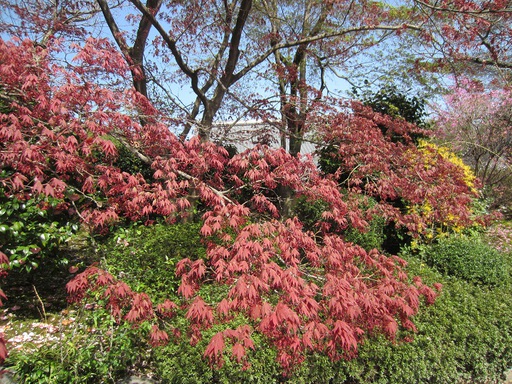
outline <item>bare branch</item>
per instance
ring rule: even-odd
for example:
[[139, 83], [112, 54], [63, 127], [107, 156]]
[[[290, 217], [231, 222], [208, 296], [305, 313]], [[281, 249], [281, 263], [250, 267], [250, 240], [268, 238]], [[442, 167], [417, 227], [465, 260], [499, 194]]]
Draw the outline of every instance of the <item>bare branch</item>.
[[305, 38], [289, 42], [277, 43], [265, 52], [256, 58], [236, 74], [235, 73], [233, 83], [240, 79], [255, 67], [264, 61], [276, 51], [286, 48], [307, 44], [325, 39], [344, 36], [353, 33], [372, 31], [397, 31], [407, 29], [415, 30], [419, 31], [423, 29], [420, 26], [412, 24], [404, 24], [400, 25], [382, 25], [364, 26], [342, 29], [332, 32], [328, 32], [306, 37]]
[[477, 64], [488, 65], [496, 66], [497, 68], [506, 69], [512, 69], [512, 63], [508, 62], [505, 62], [497, 60], [485, 59], [473, 57], [466, 57], [461, 60], [463, 60], [475, 63]]
[[152, 12], [139, 1], [141, 0], [130, 0], [135, 6], [151, 22], [169, 48], [175, 60], [179, 67], [186, 76], [190, 78], [193, 91], [200, 99], [204, 106], [209, 105], [209, 101], [206, 96], [200, 88], [198, 84], [199, 82], [198, 74], [197, 70], [192, 70], [187, 64], [177, 47], [175, 40], [169, 36], [169, 35], [162, 26], [156, 19]]

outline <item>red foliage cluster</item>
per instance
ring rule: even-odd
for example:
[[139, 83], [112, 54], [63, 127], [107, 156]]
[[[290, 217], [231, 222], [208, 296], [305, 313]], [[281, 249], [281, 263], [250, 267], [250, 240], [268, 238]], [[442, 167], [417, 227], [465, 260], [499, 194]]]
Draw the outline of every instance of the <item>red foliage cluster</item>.
[[[338, 179], [345, 177], [344, 184], [353, 193], [375, 197], [378, 203], [370, 212], [383, 216], [400, 227], [405, 226], [412, 235], [423, 235], [426, 229], [442, 223], [452, 226], [466, 227], [476, 220], [471, 210], [471, 202], [477, 195], [477, 191], [468, 183], [464, 169], [445, 158], [432, 148], [419, 149], [411, 138], [411, 134], [429, 135], [428, 131], [423, 130], [405, 121], [377, 113], [357, 103], [352, 103], [353, 113], [349, 115], [341, 114], [329, 117], [329, 121], [323, 125], [323, 136], [325, 141], [336, 145], [336, 150], [330, 153], [332, 160], [338, 163], [339, 167], [334, 176]], [[415, 206], [428, 207], [429, 215], [410, 208]]]
[[[212, 273], [205, 277], [203, 261], [183, 261], [176, 271], [182, 277], [182, 290], [190, 298], [196, 291], [189, 283], [213, 278], [217, 283], [226, 285], [230, 288], [226, 297], [216, 305], [215, 314], [218, 321], [231, 318], [235, 313], [242, 313], [248, 318], [255, 329], [265, 335], [278, 349], [278, 357], [282, 366], [287, 369], [302, 361], [308, 351], [323, 351], [333, 359], [355, 356], [357, 345], [368, 332], [383, 332], [393, 339], [399, 327], [415, 329], [409, 318], [418, 311], [420, 295], [424, 295], [431, 303], [437, 294], [418, 280], [411, 286], [403, 269], [404, 261], [396, 257], [387, 257], [375, 251], [368, 253], [361, 248], [344, 242], [340, 236], [333, 234], [324, 236], [322, 242], [316, 241], [314, 235], [303, 231], [301, 223], [295, 218], [284, 221], [270, 220], [264, 222], [241, 225], [230, 225], [230, 218], [221, 213], [217, 216], [210, 216], [204, 221], [207, 226], [213, 217], [220, 228], [213, 231], [208, 250], [208, 263]], [[208, 308], [207, 323], [212, 321], [212, 308]], [[211, 349], [211, 359], [217, 360], [216, 349]], [[205, 318], [193, 319], [191, 321], [205, 321]]]
[[[70, 302], [80, 302], [87, 298], [91, 298], [88, 294], [101, 292], [100, 299], [106, 301], [106, 306], [110, 311], [117, 322], [126, 321], [134, 325], [138, 325], [146, 321], [150, 321], [154, 322], [149, 336], [151, 345], [155, 346], [164, 344], [169, 341], [169, 337], [167, 333], [159, 328], [157, 324], [159, 317], [168, 319], [174, 317], [174, 310], [178, 306], [169, 300], [159, 305], [154, 309], [153, 304], [148, 296], [143, 293], [136, 293], [125, 283], [114, 278], [112, 275], [105, 271], [93, 266], [88, 268], [77, 276], [67, 284], [67, 290], [70, 296]], [[91, 299], [95, 300], [95, 296]]]
[[[420, 43], [430, 50], [434, 47], [439, 52], [443, 52], [443, 59], [438, 59], [440, 64], [445, 65], [448, 59], [476, 64], [494, 65], [498, 68], [510, 69], [509, 47], [511, 30], [510, 26], [511, 16], [508, 3], [502, 0], [483, 2], [472, 0], [463, 0], [455, 2], [450, 0], [432, 1], [419, 2], [423, 16], [429, 25], [421, 34], [422, 39]], [[482, 66], [473, 67], [467, 66], [466, 70], [477, 72], [482, 72]], [[441, 42], [439, 46], [430, 43], [435, 40]], [[436, 17], [427, 16], [431, 11]]]

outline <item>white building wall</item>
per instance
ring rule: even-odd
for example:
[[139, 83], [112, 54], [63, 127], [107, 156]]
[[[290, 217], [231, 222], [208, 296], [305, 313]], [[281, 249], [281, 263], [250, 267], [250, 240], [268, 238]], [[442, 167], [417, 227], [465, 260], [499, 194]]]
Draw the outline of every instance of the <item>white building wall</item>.
[[[277, 149], [281, 147], [281, 131], [270, 123], [254, 120], [234, 122], [223, 122], [215, 123], [212, 128], [211, 137], [212, 141], [224, 145], [234, 145], [239, 153], [251, 148], [258, 144], [265, 144]], [[312, 154], [315, 150], [315, 144], [305, 141], [301, 145], [301, 155]], [[286, 150], [289, 151], [289, 139], [286, 139]]]

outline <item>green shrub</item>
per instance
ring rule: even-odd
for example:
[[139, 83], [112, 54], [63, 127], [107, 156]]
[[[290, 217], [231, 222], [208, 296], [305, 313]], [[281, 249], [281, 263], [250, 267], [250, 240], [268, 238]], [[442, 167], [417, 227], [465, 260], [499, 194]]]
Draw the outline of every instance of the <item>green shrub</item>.
[[381, 252], [385, 238], [384, 230], [385, 228], [385, 220], [381, 217], [374, 217], [369, 223], [369, 228], [366, 232], [362, 232], [357, 230], [353, 228], [347, 228], [345, 235], [345, 240], [349, 242], [353, 242], [368, 251], [372, 249], [377, 249]]
[[[309, 355], [301, 366], [288, 377], [281, 376], [275, 361], [275, 352], [257, 334], [253, 334], [257, 348], [249, 358], [250, 368], [246, 371], [241, 370], [241, 365], [230, 360], [219, 370], [212, 370], [201, 356], [204, 348], [212, 335], [220, 329], [218, 325], [206, 333], [198, 345], [193, 347], [185, 340], [178, 344], [172, 344], [155, 351], [157, 375], [170, 383], [205, 383], [209, 382], [228, 383], [256, 382], [267, 383], [284, 382], [298, 384], [318, 383], [383, 384], [414, 383], [458, 383], [462, 382], [483, 383], [497, 381], [505, 370], [512, 366], [512, 293], [507, 286], [487, 287], [470, 283], [454, 277], [444, 277], [417, 258], [407, 255], [400, 255], [409, 261], [409, 276], [421, 275], [426, 284], [440, 282], [444, 285], [442, 293], [433, 306], [422, 306], [414, 321], [419, 331], [414, 334], [402, 332], [401, 338], [412, 337], [412, 342], [399, 341], [394, 343], [383, 337], [370, 336], [360, 348], [358, 357], [349, 361], [332, 362], [326, 356], [315, 354]], [[201, 294], [207, 297], [209, 293], [205, 292]]]
[[[181, 280], [175, 276], [175, 264], [185, 256], [192, 260], [207, 257], [199, 235], [200, 223], [165, 224], [161, 223], [150, 226], [135, 225], [117, 230], [99, 244], [99, 253], [107, 270], [129, 284], [132, 289], [148, 293], [153, 302], [159, 302], [166, 298], [176, 299], [176, 290]], [[183, 312], [179, 312], [177, 316], [161, 325], [171, 336], [173, 333], [172, 329], [180, 330], [182, 337], [175, 337], [165, 346], [152, 349], [151, 371], [158, 377], [159, 382], [180, 383], [207, 383], [211, 382], [226, 383], [272, 383], [280, 376], [276, 359], [276, 352], [266, 345], [259, 335], [255, 335], [256, 350], [249, 352], [247, 364], [237, 362], [229, 357], [229, 352], [221, 369], [212, 369], [204, 358], [203, 353], [212, 336], [218, 332], [228, 328], [235, 328], [243, 323], [237, 318], [226, 324], [219, 324], [204, 332], [202, 338], [197, 345], [192, 346], [186, 330], [188, 323]], [[214, 302], [226, 294], [227, 286], [203, 286], [199, 294], [208, 302]]]
[[[34, 198], [24, 201], [8, 194], [0, 187], [0, 251], [6, 254], [11, 263], [11, 267], [20, 268], [29, 271], [38, 267], [42, 259], [46, 258], [50, 259], [56, 257], [58, 248], [67, 242], [78, 229], [78, 225], [69, 221], [69, 217], [61, 211], [62, 201], [51, 197], [44, 197]], [[67, 264], [68, 260], [60, 254], [56, 262]]]
[[123, 171], [134, 175], [140, 173], [145, 179], [149, 181], [153, 180], [153, 176], [154, 172], [151, 168], [151, 166], [144, 162], [138, 157], [128, 149], [129, 148], [115, 138], [109, 137], [109, 138], [116, 146], [118, 156], [113, 164], [118, 167]]
[[439, 239], [437, 243], [422, 249], [421, 255], [428, 264], [444, 274], [462, 279], [469, 282], [478, 283], [489, 285], [499, 285], [508, 282], [510, 275], [510, 266], [506, 256], [491, 246], [483, 242], [480, 237], [470, 236], [453, 235], [448, 237]]
[[[212, 369], [203, 357], [204, 348], [215, 333], [227, 328], [235, 328], [245, 321], [237, 317], [227, 324], [217, 324], [205, 332], [197, 345], [192, 346], [186, 332], [163, 347], [149, 348], [146, 343], [147, 331], [144, 324], [141, 328], [134, 329], [127, 325], [117, 326], [106, 311], [98, 309], [92, 311], [82, 310], [74, 323], [61, 336], [60, 341], [48, 346], [36, 348], [28, 353], [13, 352], [7, 362], [9, 367], [17, 370], [19, 379], [26, 383], [110, 383], [115, 382], [132, 371], [151, 371], [158, 383], [284, 383], [305, 384], [314, 383], [387, 384], [410, 383], [457, 383], [464, 382], [479, 383], [496, 382], [507, 368], [512, 367], [512, 294], [508, 287], [483, 287], [450, 277], [444, 277], [415, 258], [403, 255], [408, 260], [410, 275], [422, 275], [426, 283], [440, 282], [444, 285], [442, 294], [433, 306], [422, 308], [414, 320], [419, 332], [412, 335], [414, 341], [393, 343], [383, 337], [370, 337], [360, 348], [358, 357], [349, 361], [332, 362], [325, 356], [312, 354], [288, 377], [282, 376], [275, 359], [276, 353], [257, 332], [252, 335], [256, 348], [248, 353], [247, 365], [228, 358], [220, 369]], [[173, 326], [184, 329], [187, 320], [182, 316], [173, 320]], [[412, 336], [403, 332], [400, 336]]]
[[328, 204], [324, 201], [320, 199], [319, 200], [311, 201], [304, 197], [299, 197], [294, 201], [293, 210], [293, 214], [297, 216], [299, 220], [303, 223], [305, 229], [315, 232], [318, 231], [317, 224], [322, 218], [322, 213], [328, 208]]
[[148, 293], [152, 299], [157, 301], [166, 298], [175, 293], [180, 283], [180, 279], [175, 276], [175, 264], [186, 256], [192, 260], [205, 257], [205, 249], [201, 242], [199, 231], [201, 223], [187, 223], [170, 225], [163, 223], [158, 223], [150, 226], [135, 224], [127, 228], [120, 228], [99, 244], [98, 250], [106, 269], [111, 273], [130, 285], [133, 290]]
[[[371, 359], [382, 371], [377, 382], [421, 382], [444, 383], [466, 382], [483, 383], [497, 380], [505, 370], [512, 365], [512, 293], [507, 286], [493, 288], [476, 285], [451, 277], [443, 278], [416, 259], [404, 256], [409, 262], [409, 275], [421, 275], [426, 283], [432, 284], [435, 280], [444, 284], [442, 293], [433, 306], [423, 308], [414, 320], [418, 330], [413, 342], [386, 347], [394, 351], [385, 362], [374, 355]], [[369, 344], [369, 349], [380, 348], [384, 346]], [[388, 381], [384, 381], [383, 376], [388, 376]]]
[[[252, 336], [256, 349], [248, 352], [247, 361], [239, 363], [230, 357], [228, 346], [224, 365], [218, 369], [212, 369], [202, 355], [212, 336], [218, 332], [247, 322], [239, 315], [225, 324], [214, 324], [195, 345], [191, 345], [184, 314], [179, 309], [177, 316], [161, 325], [172, 336], [172, 329], [181, 330], [181, 335], [174, 335], [166, 346], [151, 348], [146, 343], [149, 323], [135, 329], [128, 325], [116, 325], [104, 309], [82, 310], [73, 326], [66, 330], [57, 343], [25, 353], [14, 351], [7, 361], [8, 365], [18, 371], [20, 380], [27, 383], [79, 383], [115, 382], [132, 371], [151, 371], [158, 383], [292, 383], [296, 384], [323, 383], [366, 384], [496, 382], [505, 370], [512, 366], [512, 292], [506, 284], [491, 287], [470, 282], [456, 276], [444, 276], [416, 256], [401, 254], [409, 262], [408, 269], [409, 276], [421, 275], [425, 284], [442, 283], [444, 290], [433, 306], [427, 307], [423, 305], [414, 320], [419, 332], [413, 334], [401, 331], [399, 341], [394, 343], [380, 336], [371, 336], [360, 346], [358, 358], [348, 361], [331, 362], [326, 356], [316, 354], [306, 355], [304, 363], [288, 376], [283, 376], [276, 361], [276, 352], [257, 331]], [[175, 225], [159, 224], [147, 227], [137, 225], [116, 231], [99, 245], [100, 254], [111, 272], [115, 272], [132, 286], [148, 292], [153, 300], [172, 295], [174, 289], [179, 283], [174, 275], [174, 264], [182, 257], [198, 258], [206, 255], [199, 238], [199, 224], [187, 223]], [[208, 302], [216, 302], [223, 288], [205, 285], [199, 294]], [[401, 341], [406, 337], [413, 337], [411, 342]]]

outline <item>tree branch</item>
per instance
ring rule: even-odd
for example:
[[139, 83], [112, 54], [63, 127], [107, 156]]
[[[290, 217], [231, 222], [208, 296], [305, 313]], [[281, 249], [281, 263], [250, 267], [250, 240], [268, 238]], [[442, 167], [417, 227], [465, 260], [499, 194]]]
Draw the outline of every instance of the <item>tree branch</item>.
[[512, 12], [512, 8], [505, 8], [496, 10], [490, 9], [474, 10], [466, 10], [444, 7], [437, 7], [439, 6], [429, 4], [421, 0], [415, 0], [416, 3], [435, 11], [464, 14], [477, 15], [493, 14], [508, 13]]
[[231, 33], [231, 39], [228, 58], [225, 67], [224, 74], [221, 79], [221, 80], [225, 82], [225, 85], [231, 85], [231, 78], [234, 72], [236, 65], [238, 62], [240, 52], [239, 49], [242, 33], [249, 14], [252, 7], [252, 0], [242, 0], [234, 29]]
[[[190, 78], [193, 91], [198, 96], [205, 107], [209, 105], [209, 101], [206, 96], [199, 87], [199, 80], [197, 71], [190, 68], [184, 60], [176, 45], [176, 41], [172, 39], [150, 11], [138, 0], [129, 0], [150, 21], [168, 46], [178, 66], [185, 75]], [[97, 0], [101, 2], [105, 0]]]
[[397, 31], [405, 29], [417, 30], [418, 31], [423, 29], [421, 27], [413, 24], [403, 24], [401, 25], [380, 25], [364, 26], [342, 29], [335, 32], [325, 33], [319, 34], [315, 36], [310, 36], [297, 40], [291, 42], [277, 43], [268, 50], [256, 58], [244, 68], [234, 75], [233, 84], [255, 67], [267, 59], [273, 53], [284, 48], [288, 48], [321, 40], [335, 37], [339, 37], [353, 33], [369, 31]]
[[129, 65], [133, 65], [132, 59], [130, 53], [130, 49], [125, 40], [122, 36], [122, 34], [111, 12], [106, 0], [96, 0], [101, 9], [108, 26], [111, 31], [112, 35], [128, 63]]
[[463, 60], [471, 62], [478, 64], [487, 65], [492, 65], [502, 69], [512, 69], [512, 63], [500, 61], [498, 60], [484, 59], [472, 57], [464, 57]]

